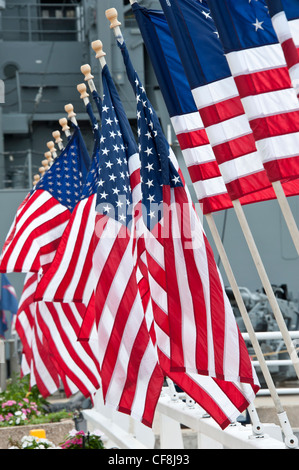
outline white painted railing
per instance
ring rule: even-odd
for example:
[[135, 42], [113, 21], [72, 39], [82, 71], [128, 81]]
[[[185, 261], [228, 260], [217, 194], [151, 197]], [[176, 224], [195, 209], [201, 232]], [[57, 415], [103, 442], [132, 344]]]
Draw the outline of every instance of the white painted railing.
[[[87, 422], [88, 430], [99, 429], [106, 435], [106, 448], [135, 449], [179, 449], [190, 448], [190, 442], [186, 444], [186, 439], [192, 439], [192, 448], [201, 449], [281, 449], [298, 448], [298, 440], [286, 440], [281, 427], [273, 423], [260, 423], [254, 407], [248, 409], [252, 424], [243, 425], [239, 422], [230, 425], [223, 431], [214, 420], [206, 414], [204, 410], [182, 393], [174, 393], [172, 386], [164, 388], [158, 403], [153, 429], [150, 429], [128, 416], [110, 409], [104, 406], [100, 390], [97, 394], [93, 410], [83, 410], [83, 415]], [[258, 339], [281, 339], [281, 335], [278, 331], [268, 333], [257, 333]], [[299, 393], [299, 388], [289, 389], [276, 389], [280, 394], [290, 394]], [[290, 332], [292, 339], [299, 339], [299, 331]], [[278, 365], [289, 365], [291, 361], [277, 360]], [[268, 390], [261, 390], [260, 395], [268, 395]], [[248, 339], [246, 334], [243, 334], [244, 339]]]
[[[174, 397], [164, 389], [157, 406], [155, 421], [152, 430], [128, 416], [110, 409], [104, 406], [99, 392], [92, 410], [83, 410], [83, 415], [87, 422], [88, 431], [99, 429], [106, 435], [106, 448], [133, 449], [152, 449], [156, 448], [165, 449], [272, 449], [289, 449], [283, 439], [281, 429], [278, 425], [270, 423], [244, 425], [238, 422], [228, 426], [225, 430], [221, 430], [217, 423], [205, 413], [203, 409], [191, 401], [182, 400], [185, 394], [178, 394]], [[185, 443], [189, 438], [189, 444]]]

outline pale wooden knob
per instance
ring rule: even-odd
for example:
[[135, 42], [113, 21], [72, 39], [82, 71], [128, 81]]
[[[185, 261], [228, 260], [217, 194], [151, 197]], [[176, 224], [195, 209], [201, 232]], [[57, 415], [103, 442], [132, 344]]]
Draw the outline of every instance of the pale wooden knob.
[[61, 125], [63, 131], [66, 131], [70, 129], [70, 128], [67, 123], [67, 119], [66, 118], [62, 118], [59, 120], [59, 124]]
[[49, 161], [50, 160], [46, 159], [41, 162], [42, 164], [45, 168], [48, 167], [49, 163]]
[[36, 185], [39, 181], [41, 179], [40, 175], [34, 175], [33, 186], [37, 186]]
[[77, 89], [80, 94], [80, 97], [81, 99], [88, 98], [89, 94], [86, 91], [86, 85], [84, 83], [80, 83], [82, 84], [77, 85]]
[[62, 138], [59, 136], [61, 135], [59, 131], [57, 130], [58, 131], [54, 131], [52, 134], [53, 138], [55, 139], [55, 143], [57, 143], [57, 144], [61, 142], [62, 142]]
[[42, 177], [46, 171], [46, 168], [45, 167], [41, 167], [40, 166], [39, 171], [41, 173]]
[[85, 77], [86, 82], [87, 81], [93, 79], [94, 77], [91, 73], [91, 68], [89, 64], [84, 64], [86, 65], [81, 66], [81, 71]]
[[74, 108], [72, 104], [66, 104], [64, 108], [65, 110], [68, 114], [68, 118], [71, 119], [71, 118], [76, 116], [76, 113], [74, 112]]
[[118, 20], [118, 13], [116, 9], [114, 8], [109, 8], [111, 9], [107, 9], [105, 13], [106, 17], [110, 22], [110, 28], [112, 29], [116, 27], [121, 26], [121, 24]]
[[56, 151], [55, 145], [53, 141], [49, 141], [48, 143], [47, 141], [47, 146], [49, 149], [51, 153], [57, 152]]
[[100, 40], [96, 40], [91, 43], [91, 45], [93, 49], [96, 53], [96, 58], [100, 58], [106, 56], [106, 54], [103, 50], [103, 45], [101, 41]]
[[45, 152], [44, 155], [46, 157], [47, 161], [52, 159], [52, 154], [49, 150], [49, 152]]

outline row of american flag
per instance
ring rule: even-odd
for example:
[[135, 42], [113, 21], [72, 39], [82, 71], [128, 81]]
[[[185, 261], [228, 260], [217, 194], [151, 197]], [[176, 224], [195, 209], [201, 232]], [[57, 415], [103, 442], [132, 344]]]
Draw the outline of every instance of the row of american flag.
[[[94, 141], [93, 155], [89, 157], [78, 124], [71, 119], [72, 131], [65, 146], [19, 207], [1, 253], [0, 272], [27, 272], [15, 326], [23, 345], [22, 374], [30, 374], [31, 385], [36, 383], [44, 397], [53, 394], [62, 382], [67, 396], [79, 391], [92, 398], [98, 390], [102, 391], [105, 404], [151, 427], [165, 376], [169, 378], [206, 410], [223, 429], [253, 402], [260, 386], [244, 341], [239, 331], [209, 244], [175, 156], [162, 131], [158, 117], [132, 64], [125, 41], [117, 41], [136, 100], [137, 143], [107, 65], [102, 66], [102, 98], [93, 86], [92, 96], [99, 119], [94, 114], [92, 103], [85, 97], [86, 111], [90, 118]], [[162, 11], [148, 10], [132, 1], [132, 7], [152, 63], [199, 202], [205, 215], [230, 208], [237, 199], [243, 205], [276, 198], [273, 182], [280, 182], [287, 196], [298, 195], [299, 160], [298, 156], [299, 128], [298, 85], [299, 9], [294, 0], [207, 0], [160, 0]]]

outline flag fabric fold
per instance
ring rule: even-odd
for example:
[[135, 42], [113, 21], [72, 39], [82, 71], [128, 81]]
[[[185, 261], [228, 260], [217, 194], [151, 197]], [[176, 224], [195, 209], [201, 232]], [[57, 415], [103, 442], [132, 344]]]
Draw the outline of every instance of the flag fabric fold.
[[[216, 379], [222, 384], [223, 390], [227, 389], [226, 398], [236, 413], [236, 387], [233, 381], [242, 382], [252, 400], [259, 387], [258, 382], [245, 345], [236, 325], [231, 308], [223, 290], [223, 286], [209, 246], [187, 190], [174, 156], [163, 134], [156, 114], [147, 98], [145, 91], [131, 63], [125, 43], [118, 43], [123, 55], [128, 77], [136, 96], [137, 105], [138, 136], [141, 165], [143, 216], [138, 222], [147, 226], [138, 230], [139, 235], [144, 230], [144, 251], [140, 250], [140, 269], [149, 284], [153, 317], [160, 363], [165, 373], [179, 384], [185, 384], [185, 391], [212, 414], [220, 425], [225, 427], [229, 421], [228, 417], [220, 419], [219, 406], [217, 402]], [[240, 392], [243, 398], [241, 408], [249, 403]], [[206, 397], [202, 380], [206, 382]], [[230, 335], [231, 352], [227, 340]]]
[[[157, 401], [163, 384], [163, 375], [158, 364], [156, 351], [150, 339], [143, 308], [137, 274], [135, 232], [135, 205], [140, 202], [140, 164], [136, 143], [107, 66], [102, 73], [104, 94], [101, 110], [102, 120], [101, 135], [98, 148], [91, 164], [97, 166], [94, 176], [96, 183], [93, 187], [92, 196], [81, 200], [75, 210], [72, 219], [65, 232], [52, 265], [45, 275], [38, 288], [36, 298], [78, 303], [84, 302], [87, 307], [79, 336], [80, 343], [90, 342], [90, 332], [96, 330], [102, 391], [105, 404], [130, 415], [147, 425], [151, 426]], [[89, 225], [84, 224], [88, 217], [90, 221]], [[87, 200], [93, 205], [87, 208]], [[77, 219], [76, 234], [74, 227]]]
[[228, 64], [241, 98], [242, 102], [268, 177], [271, 182], [281, 181], [286, 183], [286, 193], [289, 180], [294, 195], [298, 194], [299, 187], [298, 182], [299, 162], [298, 158], [299, 118], [299, 104], [295, 89], [292, 86], [282, 47], [277, 38], [265, 0], [250, 2], [243, 0], [236, 2], [228, 0], [207, 0], [211, 15], [214, 19]]
[[150, 57], [168, 112], [196, 193], [198, 199], [202, 206], [203, 213], [209, 213], [233, 207], [228, 194], [213, 151], [197, 108], [179, 56], [164, 15], [163, 11], [149, 10], [134, 2], [132, 7], [148, 53]]
[[295, 40], [295, 38], [299, 35], [294, 33], [290, 23], [288, 17], [292, 18], [294, 14], [292, 10], [296, 11], [295, 16], [299, 21], [299, 10], [297, 0], [266, 0], [266, 4], [268, 8], [272, 23], [274, 29], [281, 45], [287, 65], [293, 86], [295, 89], [298, 96], [299, 92], [299, 56]]
[[96, 208], [97, 214], [95, 229], [95, 249], [93, 259], [93, 267], [97, 282], [95, 289], [95, 304], [96, 326], [98, 334], [99, 354], [103, 394], [105, 404], [130, 415], [148, 426], [152, 425], [155, 409], [161, 390], [164, 378], [158, 362], [156, 351], [151, 341], [147, 327], [137, 280], [135, 222], [135, 208], [141, 202], [138, 193], [141, 184], [135, 178], [139, 168], [139, 156], [134, 138], [107, 65], [102, 69], [103, 92], [102, 115], [102, 141], [100, 149], [101, 156], [100, 167], [101, 182], [98, 187]]
[[83, 146], [80, 130], [76, 128], [66, 147], [30, 193], [19, 207], [12, 227], [6, 239], [0, 258], [0, 272], [37, 272], [52, 261], [64, 230], [66, 227], [73, 209], [80, 198], [86, 169], [86, 156], [83, 156], [85, 146]]
[[[220, 42], [217, 36], [217, 31], [209, 10], [204, 4], [194, 0], [174, 0], [170, 3], [164, 0], [160, 2], [176, 46], [197, 107], [211, 144], [228, 192], [232, 200], [239, 199], [243, 196], [252, 195], [252, 202], [274, 198], [275, 194], [263, 165], [260, 153], [256, 147], [256, 143], [237, 88], [231, 73]], [[182, 25], [178, 29], [177, 24]]]

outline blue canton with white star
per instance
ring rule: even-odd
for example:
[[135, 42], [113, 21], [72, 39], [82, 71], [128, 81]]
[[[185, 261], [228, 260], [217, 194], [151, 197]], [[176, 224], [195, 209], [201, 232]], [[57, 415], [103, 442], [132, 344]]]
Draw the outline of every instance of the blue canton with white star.
[[97, 203], [96, 210], [104, 215], [111, 217], [124, 225], [128, 225], [132, 219], [130, 210], [128, 210], [132, 203], [132, 198], [128, 165], [127, 147], [124, 140], [119, 122], [116, 114], [112, 97], [105, 74], [106, 70], [103, 69], [102, 77], [103, 83], [102, 122], [99, 156], [99, 165], [97, 197]]
[[221, 40], [225, 53], [250, 48], [279, 43], [273, 27], [266, 0], [206, 0], [209, 6], [214, 20], [221, 37]]
[[37, 184], [34, 190], [43, 190], [47, 191], [61, 204], [66, 207], [72, 212], [80, 199], [83, 185], [81, 167], [82, 162], [80, 161], [79, 150], [78, 132], [75, 131], [65, 148]]

